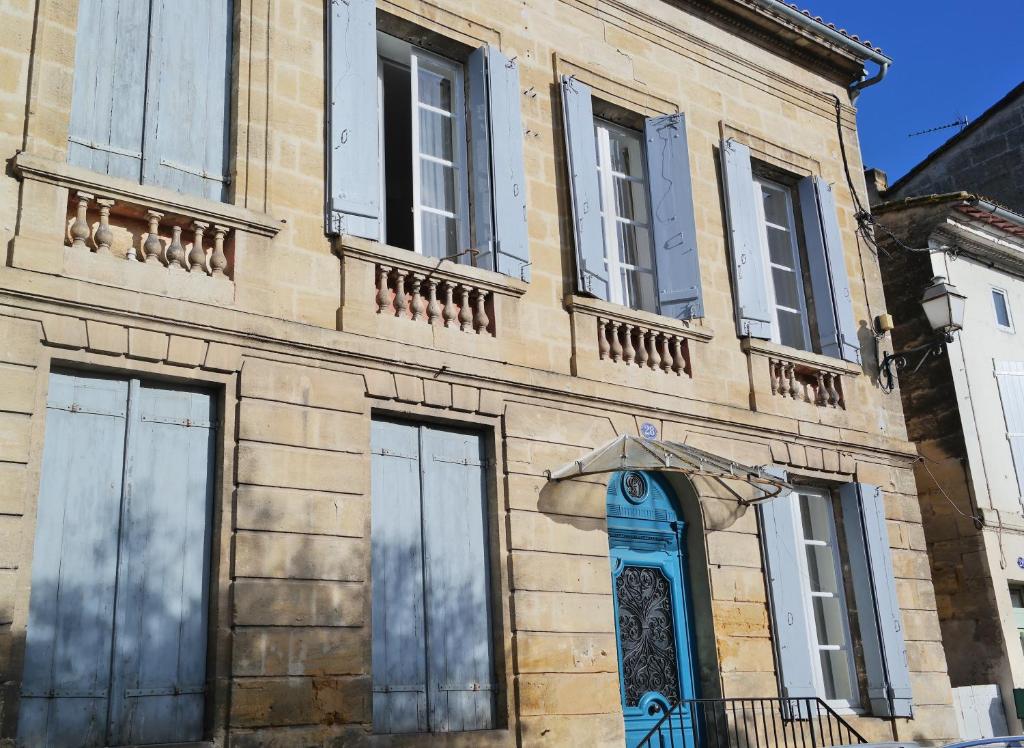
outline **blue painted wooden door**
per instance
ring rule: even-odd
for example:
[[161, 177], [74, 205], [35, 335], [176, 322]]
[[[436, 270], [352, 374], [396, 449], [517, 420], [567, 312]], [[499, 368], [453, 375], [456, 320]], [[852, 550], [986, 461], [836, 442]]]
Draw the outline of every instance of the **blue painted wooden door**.
[[210, 526], [213, 481], [214, 405], [209, 393], [150, 385], [136, 380], [54, 373], [50, 381], [18, 734], [19, 746], [92, 746], [183, 742], [202, 739], [205, 692]]
[[684, 528], [668, 486], [661, 478], [645, 472], [614, 473], [608, 489], [608, 524], [621, 691], [627, 747], [636, 746], [657, 724], [667, 709], [673, 712], [672, 720], [661, 731], [667, 745], [693, 748], [697, 742], [690, 712], [676, 708], [680, 701], [696, 698], [696, 670], [690, 619]]

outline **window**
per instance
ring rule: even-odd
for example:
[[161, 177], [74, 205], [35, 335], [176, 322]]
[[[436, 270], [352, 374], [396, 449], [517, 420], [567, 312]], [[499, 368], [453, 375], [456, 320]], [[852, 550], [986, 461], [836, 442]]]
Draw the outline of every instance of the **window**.
[[812, 645], [816, 655], [812, 660], [820, 693], [829, 701], [845, 707], [854, 707], [859, 702], [856, 674], [851, 644], [848, 609], [846, 603], [841, 561], [831, 494], [825, 490], [800, 488], [798, 508], [804, 553], [801, 559], [801, 571], [807, 607], [812, 617]]
[[755, 202], [761, 241], [761, 249], [766, 266], [771, 270], [766, 276], [771, 306], [774, 310], [772, 333], [772, 340], [787, 346], [804, 350], [812, 350], [806, 297], [805, 276], [798, 237], [791, 188], [764, 178], [755, 178], [754, 183], [760, 199]]
[[597, 151], [597, 164], [605, 254], [609, 280], [610, 300], [631, 308], [654, 312], [658, 311], [653, 250], [647, 201], [647, 183], [642, 134], [600, 119], [595, 119], [595, 132]]
[[372, 720], [375, 733], [444, 732], [488, 729], [495, 725], [494, 672], [488, 565], [487, 510], [482, 437], [475, 433], [422, 424], [374, 419], [371, 430], [371, 516]]
[[1013, 331], [1012, 319], [1010, 313], [1007, 293], [1000, 289], [992, 288], [992, 294], [996, 323], [1000, 329], [1011, 332]]
[[[84, 0], [79, 4], [68, 155], [69, 163], [112, 176], [223, 201], [227, 182], [232, 41], [232, 2], [192, 1], [179, 5], [152, 0]], [[183, 17], [192, 30], [187, 54], [173, 39], [180, 38]]]
[[1016, 586], [1009, 587], [1013, 613], [1014, 624], [1017, 629], [1020, 642], [1024, 651], [1024, 587]]
[[437, 258], [452, 257], [469, 248], [469, 208], [467, 172], [464, 72], [463, 66], [380, 32], [378, 36], [381, 163], [381, 202], [384, 214], [383, 239], [386, 243]]
[[1024, 498], [1024, 362], [1020, 361], [998, 361], [993, 362], [1004, 418], [1006, 434], [1011, 452], [1019, 496]]

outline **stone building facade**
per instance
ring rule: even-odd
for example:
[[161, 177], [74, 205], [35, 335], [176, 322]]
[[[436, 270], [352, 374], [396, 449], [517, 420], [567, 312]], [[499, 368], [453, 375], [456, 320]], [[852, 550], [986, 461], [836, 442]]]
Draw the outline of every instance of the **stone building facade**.
[[[957, 734], [908, 440], [899, 400], [879, 393], [869, 329], [885, 306], [877, 260], [857, 235], [842, 153], [860, 175], [853, 105], [847, 86], [862, 78], [865, 61], [879, 54], [774, 1], [237, 0], [225, 16], [209, 3], [188, 3], [187, 24], [171, 19], [170, 4], [17, 0], [1, 9], [0, 142], [8, 168], [0, 180], [0, 741], [181, 742], [180, 726], [216, 745], [622, 745], [625, 738], [616, 592], [609, 560], [608, 475], [553, 483], [546, 474], [620, 435], [658, 436], [753, 466], [769, 466], [831, 513], [850, 486], [872, 486], [880, 520], [868, 557], [892, 565], [852, 590], [853, 560], [866, 558], [834, 528], [830, 540], [840, 587], [835, 649], [809, 641], [795, 654], [810, 670], [779, 666], [795, 656], [782, 631], [802, 621], [777, 588], [806, 563], [795, 555], [766, 575], [765, 560], [779, 551], [780, 514], [702, 477], [649, 476], [686, 524], [691, 694], [707, 697], [829, 697], [817, 661], [831, 650], [848, 657], [846, 721], [865, 738], [943, 741]], [[344, 127], [345, 118], [395, 91], [442, 80], [410, 108], [450, 119], [474, 50], [486, 47], [492, 108], [502, 68], [516, 71], [506, 119], [519, 116], [524, 182], [492, 197], [525, 205], [524, 241], [508, 241], [519, 224], [496, 209], [497, 257], [518, 250], [518, 273], [469, 266], [465, 242], [452, 261], [360, 236], [373, 233], [344, 198], [367, 177], [337, 158], [351, 140], [376, 149], [376, 136]], [[581, 172], [568, 167], [563, 110], [568, 88], [591, 91], [599, 141], [639, 143], [645, 121], [682, 112], [702, 311], [683, 320], [600, 299], [577, 279]], [[847, 335], [833, 356], [744, 326], [735, 167], [756, 162], [759, 178], [812, 186], [832, 232], [830, 277], [848, 279], [842, 307]], [[440, 604], [474, 603], [457, 613], [384, 604], [384, 529], [420, 510], [415, 538], [476, 555], [476, 574]], [[422, 643], [401, 626], [432, 615], [487, 651], [484, 678], [432, 678], [429, 715], [419, 713], [423, 679], [389, 684], [377, 677], [389, 635], [421, 647], [395, 666], [423, 658]], [[406, 464], [425, 464], [430, 438], [464, 451], [433, 454], [448, 474], [442, 498], [480, 487], [482, 546], [444, 532], [473, 517], [458, 506], [431, 512]], [[390, 49], [380, 81], [344, 82], [359, 66], [356, 46], [335, 44], [339, 33]], [[457, 690], [480, 708], [469, 731], [436, 714], [437, 700]], [[416, 169], [459, 166], [430, 128], [415, 137], [442, 150], [419, 158]], [[887, 604], [891, 626], [874, 632], [874, 645], [855, 632]], [[632, 185], [651, 177], [606, 160], [604, 172]], [[878, 636], [899, 683], [877, 681]], [[418, 555], [397, 568], [428, 576], [437, 569]], [[399, 725], [397, 704], [410, 693], [413, 726]], [[388, 231], [409, 229], [400, 210]]]

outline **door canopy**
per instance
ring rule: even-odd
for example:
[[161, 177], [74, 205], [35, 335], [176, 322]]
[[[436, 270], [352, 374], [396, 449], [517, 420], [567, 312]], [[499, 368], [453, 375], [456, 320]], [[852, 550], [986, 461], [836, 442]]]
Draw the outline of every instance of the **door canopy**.
[[[761, 502], [791, 491], [793, 487], [784, 480], [770, 474], [764, 467], [751, 467], [688, 445], [628, 435], [622, 435], [581, 457], [547, 473], [548, 480], [559, 481], [583, 476], [629, 470], [644, 471], [675, 472], [691, 476], [700, 476], [720, 482], [744, 504]], [[743, 498], [730, 484], [738, 483], [756, 489], [757, 493], [753, 498]]]

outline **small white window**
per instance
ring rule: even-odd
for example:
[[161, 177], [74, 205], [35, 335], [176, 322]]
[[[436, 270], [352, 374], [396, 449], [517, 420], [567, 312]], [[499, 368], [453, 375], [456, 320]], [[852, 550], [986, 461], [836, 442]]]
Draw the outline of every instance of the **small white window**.
[[464, 70], [462, 65], [425, 51], [399, 39], [378, 33], [381, 164], [381, 202], [384, 214], [383, 239], [386, 243], [437, 258], [452, 257], [469, 248], [469, 211], [465, 113]]
[[650, 216], [647, 197], [647, 178], [645, 169], [643, 139], [641, 133], [595, 118], [598, 176], [606, 262], [608, 270], [611, 301], [635, 309], [658, 313], [654, 254], [650, 226]]
[[772, 338], [774, 342], [797, 349], [810, 350], [811, 345], [803, 266], [799, 245], [791, 190], [784, 185], [761, 178], [755, 178], [755, 190], [761, 199], [756, 201], [757, 218], [761, 231], [762, 252], [770, 272], [767, 282], [770, 303], [775, 312], [775, 317], [772, 321]]
[[799, 561], [805, 594], [806, 609], [809, 616], [817, 684], [819, 693], [834, 706], [852, 709], [859, 704], [857, 681], [852, 648], [839, 548], [837, 540], [832, 498], [827, 490], [800, 487], [798, 503], [799, 523], [805, 554]]
[[992, 296], [997, 327], [1003, 330], [1013, 332], [1013, 327], [1009, 306], [1008, 297], [1006, 292], [1000, 289], [992, 288]]

